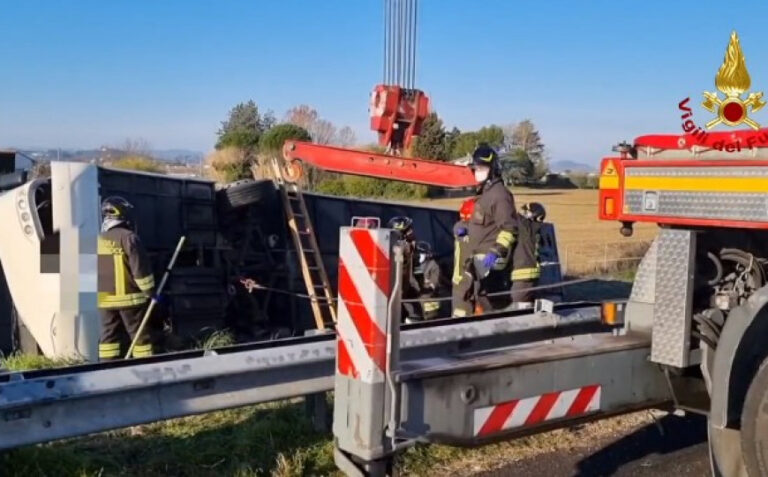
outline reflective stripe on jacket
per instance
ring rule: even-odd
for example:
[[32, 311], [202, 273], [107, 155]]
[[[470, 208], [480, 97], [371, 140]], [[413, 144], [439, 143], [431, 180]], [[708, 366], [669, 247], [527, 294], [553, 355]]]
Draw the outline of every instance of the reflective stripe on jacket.
[[538, 253], [540, 238], [541, 223], [523, 218], [519, 218], [517, 239], [513, 253], [513, 269], [511, 275], [512, 281], [527, 280], [534, 280], [540, 278], [540, 267]]
[[127, 228], [118, 226], [102, 233], [98, 240], [98, 308], [125, 308], [141, 305], [147, 302], [153, 291], [155, 282], [150, 261], [137, 235]]
[[468, 222], [459, 220], [453, 227], [454, 239], [454, 264], [452, 276], [452, 283], [457, 285], [461, 282], [464, 271], [465, 262], [471, 257], [469, 247], [469, 237], [465, 232], [465, 235], [461, 237], [458, 236], [458, 229], [463, 228], [468, 230]]

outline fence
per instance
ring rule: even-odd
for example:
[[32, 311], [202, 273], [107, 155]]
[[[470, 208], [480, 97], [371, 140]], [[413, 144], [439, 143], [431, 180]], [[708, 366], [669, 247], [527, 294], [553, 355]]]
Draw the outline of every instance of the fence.
[[560, 246], [559, 253], [563, 275], [576, 276], [591, 274], [613, 273], [634, 269], [642, 259], [653, 240], [621, 240], [615, 241], [565, 244]]

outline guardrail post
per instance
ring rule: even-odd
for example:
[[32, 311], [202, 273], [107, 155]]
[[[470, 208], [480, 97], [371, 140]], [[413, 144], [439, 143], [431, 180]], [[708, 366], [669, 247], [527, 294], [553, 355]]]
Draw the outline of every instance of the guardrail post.
[[[348, 475], [385, 475], [390, 473], [392, 441], [385, 433], [390, 420], [394, 392], [388, 385], [387, 377], [391, 369], [387, 348], [389, 325], [399, 326], [399, 306], [393, 306], [394, 316], [390, 317], [389, 306], [397, 270], [392, 261], [395, 234], [392, 230], [342, 227], [340, 231], [337, 326], [337, 341], [333, 430], [335, 441], [334, 458], [338, 467]], [[395, 342], [393, 353], [400, 347]], [[388, 324], [388, 318], [395, 322]]]

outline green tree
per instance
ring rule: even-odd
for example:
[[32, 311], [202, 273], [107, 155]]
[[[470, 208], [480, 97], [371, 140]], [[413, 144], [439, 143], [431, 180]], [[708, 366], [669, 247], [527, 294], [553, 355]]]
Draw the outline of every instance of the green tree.
[[311, 137], [307, 130], [294, 124], [279, 124], [264, 132], [260, 138], [259, 145], [259, 149], [261, 153], [280, 156], [283, 145], [286, 140], [292, 139], [302, 141], [311, 141]]
[[526, 119], [509, 130], [505, 142], [510, 149], [520, 149], [526, 152], [528, 157], [534, 165], [534, 170], [530, 179], [537, 180], [544, 176], [549, 171], [548, 162], [545, 155], [545, 147], [538, 131], [531, 120]]
[[[310, 142], [312, 138], [307, 130], [294, 124], [286, 123], [275, 125], [261, 136], [259, 149], [262, 165], [266, 166], [263, 159], [275, 157], [280, 158], [282, 155], [282, 149], [285, 142], [291, 139]], [[318, 170], [306, 164], [304, 168], [305, 173], [304, 182], [309, 189], [314, 190], [320, 181], [324, 178], [322, 175], [324, 171]]]
[[421, 158], [439, 160], [443, 161], [448, 159], [448, 153], [446, 139], [446, 132], [442, 121], [436, 113], [432, 111], [424, 120], [422, 124], [420, 135], [415, 139], [411, 149], [411, 156]]
[[485, 143], [498, 150], [504, 146], [504, 130], [499, 126], [493, 125], [483, 127], [476, 132], [476, 138], [478, 143]]
[[452, 130], [448, 141], [450, 146], [450, 157], [454, 159], [470, 155], [480, 143], [485, 143], [499, 150], [504, 144], [504, 131], [501, 127], [494, 125], [489, 126], [485, 126], [476, 131], [461, 132], [457, 129]]
[[454, 152], [456, 145], [457, 140], [461, 134], [461, 131], [457, 127], [453, 127], [451, 131], [446, 134], [446, 147], [448, 158], [452, 159], [455, 158]]
[[502, 176], [506, 184], [518, 184], [523, 183], [529, 180], [533, 177], [535, 168], [527, 153], [521, 149], [517, 149], [499, 157], [502, 170]]
[[460, 158], [471, 154], [479, 143], [478, 137], [476, 132], [462, 132], [455, 138], [451, 154], [451, 158]]
[[268, 112], [263, 119], [253, 99], [245, 103], [240, 103], [231, 109], [227, 120], [223, 121], [218, 132], [218, 140], [215, 147], [219, 150], [229, 147], [236, 147], [243, 150], [249, 158], [254, 157], [258, 149], [260, 137], [266, 129], [274, 123], [274, 116]]

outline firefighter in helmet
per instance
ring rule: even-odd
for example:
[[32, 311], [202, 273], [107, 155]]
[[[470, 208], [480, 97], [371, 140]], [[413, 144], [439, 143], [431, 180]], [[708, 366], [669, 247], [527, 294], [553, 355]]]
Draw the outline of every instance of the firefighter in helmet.
[[419, 241], [415, 243], [414, 266], [414, 275], [419, 288], [419, 298], [421, 299], [422, 319], [427, 320], [438, 318], [440, 309], [440, 302], [431, 300], [437, 298], [441, 285], [441, 274], [439, 266], [433, 257], [432, 249], [429, 243], [423, 241]]
[[[411, 218], [406, 216], [396, 216], [389, 220], [388, 227], [399, 232], [403, 249], [403, 269], [401, 298], [404, 300], [419, 299], [419, 285], [414, 274], [415, 234], [413, 228], [413, 222]], [[402, 304], [403, 312], [403, 319], [408, 322], [420, 321], [421, 317], [420, 307], [414, 302], [406, 302]]]
[[[146, 252], [134, 229], [133, 205], [122, 197], [114, 196], [105, 199], [102, 204], [102, 227], [98, 242], [98, 304], [101, 320], [101, 334], [99, 346], [99, 360], [112, 360], [121, 357], [121, 346], [128, 338], [132, 341], [135, 337], [155, 288], [155, 281], [151, 264]], [[133, 349], [133, 357], [142, 357], [151, 356], [153, 352], [149, 331], [146, 326]]]
[[468, 225], [469, 248], [473, 256], [475, 276], [479, 283], [478, 299], [484, 310], [505, 308], [509, 303], [509, 297], [497, 296], [487, 296], [509, 289], [509, 277], [508, 266], [515, 239], [517, 218], [513, 195], [505, 186], [502, 180], [498, 155], [496, 151], [486, 144], [481, 144], [472, 154], [472, 165], [478, 186], [478, 195], [471, 218]]
[[459, 211], [460, 220], [456, 222], [453, 228], [454, 238], [454, 264], [452, 278], [452, 316], [461, 317], [472, 315], [475, 307], [474, 286], [474, 276], [472, 272], [469, 244], [468, 227], [473, 213], [475, 200], [473, 196], [463, 202]]
[[540, 276], [539, 250], [541, 239], [541, 226], [547, 214], [542, 204], [534, 202], [528, 204], [524, 204], [519, 215], [517, 239], [513, 255], [513, 265], [511, 275], [512, 285], [511, 289], [513, 306], [519, 309], [532, 307], [536, 292], [531, 288], [535, 287]]

